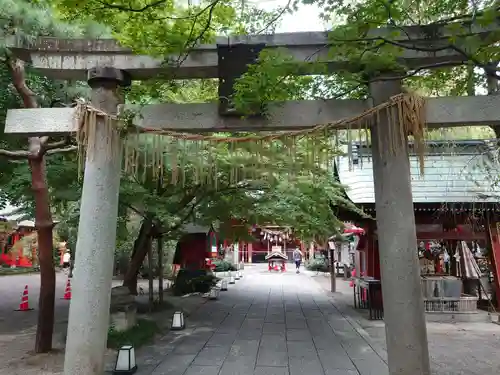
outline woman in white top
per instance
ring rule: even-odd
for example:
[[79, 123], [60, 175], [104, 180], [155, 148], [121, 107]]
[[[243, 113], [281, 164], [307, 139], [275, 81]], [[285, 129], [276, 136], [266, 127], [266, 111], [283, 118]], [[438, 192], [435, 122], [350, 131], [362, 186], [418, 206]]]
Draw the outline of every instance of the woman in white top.
[[71, 255], [69, 251], [66, 251], [63, 256], [63, 268], [68, 268], [70, 267]]

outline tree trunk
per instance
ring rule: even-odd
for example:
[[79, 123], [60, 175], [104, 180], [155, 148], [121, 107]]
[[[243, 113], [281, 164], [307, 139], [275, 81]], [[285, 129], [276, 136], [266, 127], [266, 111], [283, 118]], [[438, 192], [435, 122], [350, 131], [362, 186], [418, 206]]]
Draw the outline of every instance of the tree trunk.
[[35, 205], [35, 223], [38, 239], [40, 274], [41, 281], [40, 286], [39, 309], [37, 330], [35, 348], [35, 353], [44, 353], [49, 352], [52, 348], [52, 340], [54, 324], [55, 284], [56, 286], [55, 271], [53, 257], [53, 223], [50, 208], [49, 194], [46, 180], [45, 163], [43, 156], [29, 161], [32, 178], [32, 187], [34, 195]]
[[163, 277], [164, 270], [163, 263], [163, 239], [161, 235], [157, 238], [158, 261], [158, 275], [159, 301], [159, 305], [163, 305], [164, 298], [163, 293], [163, 286], [164, 282]]
[[141, 266], [148, 252], [148, 243], [152, 235], [154, 225], [151, 219], [147, 218], [143, 220], [137, 239], [135, 241], [130, 263], [127, 271], [124, 277], [123, 285], [128, 287], [131, 294], [133, 295], [137, 295], [137, 277]]
[[149, 312], [153, 312], [154, 302], [154, 278], [153, 267], [154, 269], [153, 260], [153, 253], [152, 244], [153, 240], [151, 236], [150, 235], [147, 242], [148, 252], [148, 287]]
[[[54, 324], [55, 282], [55, 270], [53, 260], [53, 224], [46, 176], [44, 156], [48, 137], [29, 137], [28, 158], [32, 176], [32, 186], [35, 204], [35, 226], [37, 230], [40, 272], [41, 276], [38, 321], [35, 348], [36, 353], [49, 352], [52, 348], [52, 340]], [[37, 108], [38, 104], [35, 93], [27, 86], [25, 74], [24, 63], [17, 59], [9, 59], [8, 65], [12, 78], [12, 82], [17, 92], [22, 99], [25, 108]]]

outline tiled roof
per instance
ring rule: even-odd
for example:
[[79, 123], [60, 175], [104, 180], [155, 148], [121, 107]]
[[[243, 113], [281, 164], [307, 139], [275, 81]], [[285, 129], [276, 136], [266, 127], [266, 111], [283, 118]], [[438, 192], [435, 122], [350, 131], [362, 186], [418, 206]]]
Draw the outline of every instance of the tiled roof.
[[[448, 142], [428, 142], [425, 163], [424, 175], [420, 176], [418, 161], [416, 154], [410, 153], [410, 159], [413, 199], [413, 203], [495, 203], [500, 201], [500, 189], [495, 181], [500, 177], [500, 166], [497, 156], [496, 149], [490, 141], [460, 141]], [[373, 167], [370, 155], [371, 149], [354, 143], [352, 158], [345, 156], [337, 157], [336, 166], [340, 182], [348, 187], [346, 194], [352, 202], [358, 204], [375, 202], [373, 176]]]

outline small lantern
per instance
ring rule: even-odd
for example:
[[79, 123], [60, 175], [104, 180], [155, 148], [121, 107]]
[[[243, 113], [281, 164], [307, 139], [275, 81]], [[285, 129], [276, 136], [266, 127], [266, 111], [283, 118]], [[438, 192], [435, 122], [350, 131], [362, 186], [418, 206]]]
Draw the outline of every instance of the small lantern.
[[223, 291], [227, 291], [228, 289], [228, 283], [226, 279], [222, 279], [221, 282], [220, 290]]
[[236, 271], [235, 280], [239, 280], [240, 278], [240, 272], [238, 271], [237, 273]]
[[239, 278], [243, 278], [243, 273], [240, 271], [238, 271], [237, 276]]
[[176, 311], [173, 316], [172, 321], [171, 330], [181, 330], [185, 328], [184, 315], [182, 311]]
[[231, 275], [229, 278], [229, 284], [235, 284], [235, 280], [234, 276]]
[[217, 288], [211, 288], [208, 297], [209, 299], [214, 300], [218, 298], [219, 294], [219, 289]]
[[132, 374], [136, 372], [137, 368], [135, 354], [135, 348], [131, 345], [124, 345], [119, 349], [118, 353], [117, 358], [113, 372], [113, 374]]

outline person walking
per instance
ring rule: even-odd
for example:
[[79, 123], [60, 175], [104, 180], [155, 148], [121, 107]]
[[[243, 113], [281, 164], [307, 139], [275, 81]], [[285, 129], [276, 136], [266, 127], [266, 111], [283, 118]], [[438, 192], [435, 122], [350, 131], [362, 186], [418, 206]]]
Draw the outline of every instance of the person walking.
[[296, 248], [293, 253], [293, 259], [295, 263], [296, 267], [296, 272], [297, 274], [300, 273], [300, 267], [302, 260], [302, 255], [301, 251], [297, 248]]
[[63, 256], [63, 268], [68, 270], [69, 272], [71, 257], [71, 255], [69, 250], [66, 250], [66, 251]]

